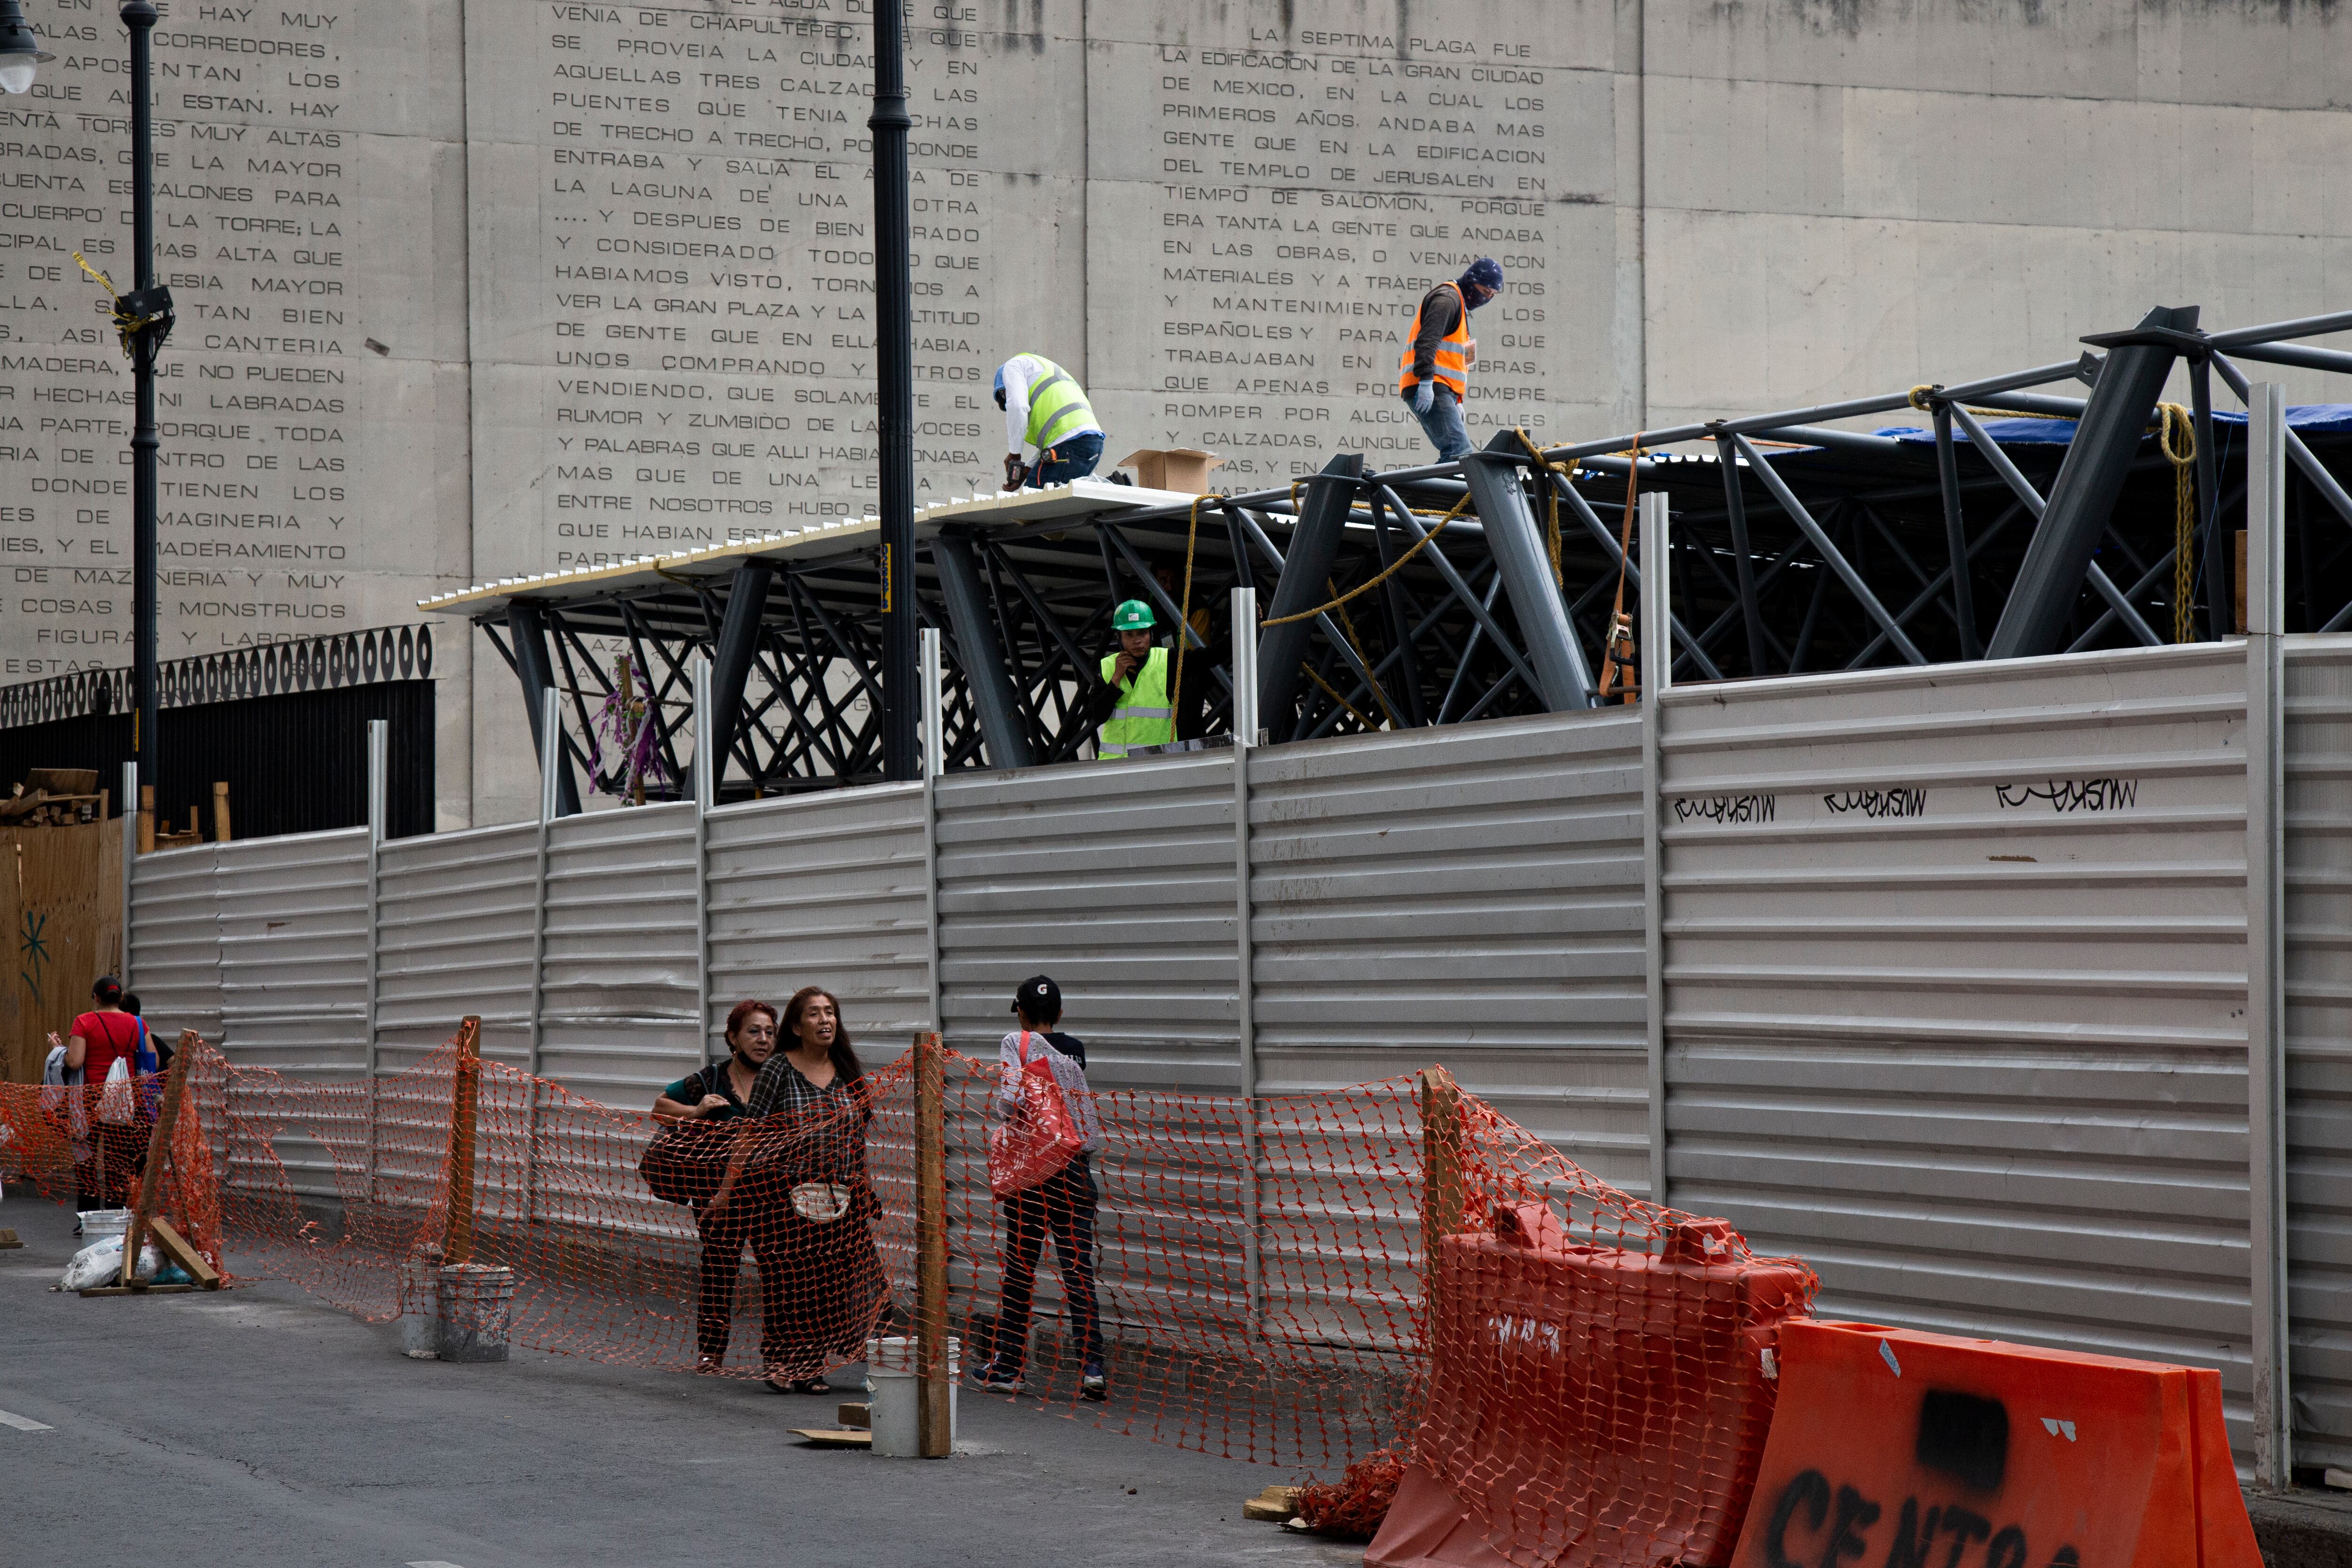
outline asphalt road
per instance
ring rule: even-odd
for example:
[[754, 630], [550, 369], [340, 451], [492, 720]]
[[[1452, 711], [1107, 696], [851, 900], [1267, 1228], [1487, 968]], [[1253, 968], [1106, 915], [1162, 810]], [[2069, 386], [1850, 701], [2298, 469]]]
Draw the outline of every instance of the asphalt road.
[[833, 1400], [776, 1397], [757, 1385], [640, 1371], [520, 1351], [506, 1364], [458, 1365], [404, 1359], [394, 1329], [361, 1323], [279, 1283], [173, 1296], [87, 1300], [49, 1290], [75, 1249], [69, 1214], [11, 1187], [0, 1217], [27, 1245], [0, 1255], [0, 1562], [11, 1568], [145, 1568], [160, 1563], [268, 1568], [645, 1568], [658, 1564], [1005, 1565], [1009, 1568], [1224, 1563], [1326, 1567], [1361, 1563], [1361, 1548], [1307, 1539], [1241, 1519], [1242, 1500], [1288, 1474], [1188, 1453], [979, 1396], [962, 1400], [958, 1457], [928, 1463], [802, 1448], [787, 1427], [832, 1425]]

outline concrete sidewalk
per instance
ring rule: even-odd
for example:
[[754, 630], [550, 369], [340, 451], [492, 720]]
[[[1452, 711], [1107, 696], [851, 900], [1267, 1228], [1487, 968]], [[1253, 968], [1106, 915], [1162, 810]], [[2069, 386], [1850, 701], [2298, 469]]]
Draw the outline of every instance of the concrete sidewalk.
[[622, 1368], [523, 1351], [501, 1366], [406, 1361], [392, 1329], [363, 1325], [278, 1283], [192, 1295], [87, 1300], [49, 1291], [75, 1248], [69, 1214], [15, 1186], [0, 1214], [27, 1245], [0, 1254], [0, 1472], [8, 1500], [0, 1529], [8, 1564], [139, 1568], [164, 1562], [274, 1568], [635, 1568], [660, 1564], [841, 1563], [871, 1568], [1244, 1563], [1325, 1568], [1360, 1563], [1362, 1548], [1297, 1537], [1240, 1518], [1243, 1499], [1293, 1475], [1177, 1450], [965, 1392], [958, 1458], [924, 1463], [803, 1448], [786, 1427], [833, 1425], [834, 1399], [777, 1397], [754, 1385]]

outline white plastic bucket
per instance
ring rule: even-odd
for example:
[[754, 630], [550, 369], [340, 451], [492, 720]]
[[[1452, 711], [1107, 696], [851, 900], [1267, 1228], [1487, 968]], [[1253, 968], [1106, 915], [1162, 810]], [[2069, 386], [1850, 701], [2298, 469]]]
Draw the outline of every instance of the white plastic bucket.
[[[866, 1348], [872, 1437], [871, 1452], [886, 1457], [916, 1458], [921, 1457], [918, 1392], [917, 1341], [906, 1336], [867, 1340]], [[957, 1427], [956, 1386], [960, 1378], [961, 1339], [951, 1336], [947, 1343], [950, 1447], [953, 1446]]]
[[508, 1359], [512, 1304], [518, 1281], [511, 1268], [467, 1262], [444, 1266], [437, 1270], [440, 1326], [439, 1360], [466, 1363], [502, 1362]]
[[125, 1208], [82, 1211], [79, 1217], [82, 1226], [82, 1239], [85, 1246], [106, 1238], [125, 1236], [134, 1211]]

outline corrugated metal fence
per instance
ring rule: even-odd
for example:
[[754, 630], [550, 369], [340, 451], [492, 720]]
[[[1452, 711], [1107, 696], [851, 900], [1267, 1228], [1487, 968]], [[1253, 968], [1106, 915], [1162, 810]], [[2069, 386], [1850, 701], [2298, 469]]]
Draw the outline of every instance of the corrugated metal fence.
[[[158, 1027], [194, 1023], [240, 1059], [317, 1073], [405, 1067], [478, 1011], [488, 1053], [625, 1106], [702, 1061], [733, 1001], [824, 983], [876, 1062], [929, 1026], [971, 1054], [992, 1054], [1018, 978], [1054, 973], [1104, 1085], [1270, 1097], [1376, 1080], [1434, 1062], [1604, 1177], [1640, 1194], [1661, 1167], [1675, 1206], [1730, 1216], [1759, 1246], [1801, 1251], [1820, 1269], [1832, 1312], [2221, 1367], [2242, 1445], [2250, 1394], [2246, 657], [2232, 644], [1683, 688], [1655, 705], [1256, 749], [1201, 753], [754, 802], [703, 813], [677, 805], [384, 842], [348, 833], [162, 852], [132, 867], [131, 968]], [[2292, 1361], [2300, 1462], [2352, 1462], [2352, 637], [2290, 640], [2285, 725]], [[491, 1151], [498, 1200], [560, 1215], [562, 1171], [526, 1171]], [[1212, 1239], [1184, 1267], [1238, 1303], [1247, 1289], [1240, 1249]], [[1412, 1257], [1412, 1195], [1400, 1195], [1391, 1256]], [[1644, 818], [1660, 817], [1657, 885], [1644, 884]], [[1313, 1234], [1314, 1184], [1278, 1176]], [[1105, 1247], [1143, 1248], [1143, 1239], [1109, 1216]], [[1654, 904], [1662, 973], [1644, 962]], [[1665, 998], [1654, 1044], [1645, 987]]]
[[2234, 648], [2190, 648], [2153, 656], [2070, 658], [1730, 685], [1669, 694], [1661, 737], [1668, 1181], [1675, 1204], [1730, 1217], [1760, 1249], [1801, 1253], [1822, 1276], [1822, 1310], [1876, 1322], [2221, 1367], [2231, 1403], [2249, 1400], [2245, 995], [2244, 655]]

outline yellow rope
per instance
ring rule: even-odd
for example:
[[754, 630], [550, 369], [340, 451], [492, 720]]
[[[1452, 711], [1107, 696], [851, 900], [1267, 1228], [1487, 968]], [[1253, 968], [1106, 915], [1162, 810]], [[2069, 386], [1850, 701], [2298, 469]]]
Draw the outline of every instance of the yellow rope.
[[[2061, 421], [2076, 421], [2081, 416], [2072, 413], [2034, 413], [1954, 404], [1973, 415], [1990, 418], [2025, 418]], [[1933, 413], [1929, 395], [1940, 390], [1936, 384], [1925, 383], [1912, 387], [1907, 394], [1910, 405], [1919, 412]]]
[[[1466, 492], [1462, 499], [1441, 517], [1437, 527], [1427, 533], [1388, 567], [1356, 588], [1318, 607], [1287, 616], [1265, 620], [1263, 626], [1276, 626], [1310, 619], [1336, 610], [1395, 575], [1468, 507], [1470, 497]], [[1436, 515], [1433, 513], [1418, 513], [1423, 516]]]
[[[1388, 716], [1388, 727], [1394, 730], [1403, 727], [1380, 684], [1373, 675], [1371, 662], [1363, 648], [1362, 643], [1341, 601], [1334, 604], [1344, 634], [1364, 673], [1373, 695]], [[1327, 591], [1333, 586], [1327, 580]]]
[[1638, 499], [1638, 467], [1643, 450], [1645, 432], [1636, 432], [1630, 454], [1627, 490], [1621, 518], [1620, 570], [1611, 617], [1604, 633], [1602, 665], [1596, 695], [1604, 703], [1612, 694], [1619, 695], [1622, 703], [1630, 706], [1637, 700], [1639, 690], [1637, 652], [1631, 618], [1624, 610], [1624, 597], [1633, 549]]
[[1379, 728], [1356, 709], [1328, 682], [1308, 664], [1302, 661], [1301, 667], [1303, 673], [1344, 709], [1367, 732], [1376, 732]]
[[[1549, 559], [1557, 588], [1564, 589], [1563, 541], [1559, 514], [1559, 501], [1558, 488], [1548, 483], [1545, 487], [1548, 501], [1547, 531]], [[1570, 484], [1575, 478], [1576, 469], [1573, 462], [1555, 462], [1548, 459], [1525, 429], [1514, 426], [1513, 433], [1526, 449], [1532, 461], [1547, 473], [1561, 475]]]
[[2175, 518], [2174, 629], [2176, 644], [2192, 642], [2190, 606], [2193, 581], [2194, 512], [2192, 466], [2196, 455], [2194, 423], [2189, 410], [2177, 403], [2159, 403], [2159, 449], [2175, 469]]

